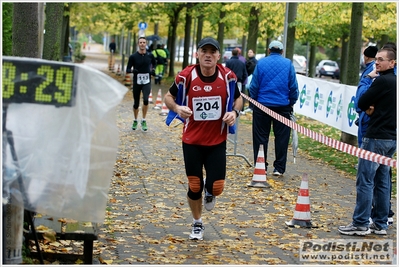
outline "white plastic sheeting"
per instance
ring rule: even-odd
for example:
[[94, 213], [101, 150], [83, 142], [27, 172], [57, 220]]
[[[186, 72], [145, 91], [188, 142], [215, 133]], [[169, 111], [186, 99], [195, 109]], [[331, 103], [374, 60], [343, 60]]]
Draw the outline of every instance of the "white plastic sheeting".
[[[18, 158], [17, 163], [12, 160], [11, 150], [12, 146], [6, 142], [3, 133], [3, 191], [3, 203], [12, 195], [21, 198], [25, 209], [58, 217], [72, 218], [77, 220], [97, 222], [103, 222], [104, 218], [109, 188], [115, 162], [119, 138], [116, 122], [116, 108], [128, 90], [122, 84], [99, 71], [81, 64], [75, 64], [75, 75], [77, 73], [76, 100], [73, 107], [57, 107], [50, 105], [23, 103], [19, 104], [13, 103], [7, 105], [6, 120], [6, 129], [12, 132], [16, 154]], [[73, 63], [57, 62], [57, 64], [74, 65]], [[18, 179], [18, 164], [22, 179]], [[38, 60], [24, 58], [22, 60]]]

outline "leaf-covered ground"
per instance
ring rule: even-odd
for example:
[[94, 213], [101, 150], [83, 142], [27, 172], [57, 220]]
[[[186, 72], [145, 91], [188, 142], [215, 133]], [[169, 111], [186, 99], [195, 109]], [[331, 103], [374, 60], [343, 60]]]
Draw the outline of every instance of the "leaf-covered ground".
[[[106, 219], [97, 245], [100, 261], [117, 264], [299, 264], [299, 240], [322, 239], [332, 240], [349, 238], [341, 235], [337, 232], [337, 226], [350, 223], [355, 201], [355, 177], [348, 177], [316, 160], [308, 159], [299, 152], [296, 164], [293, 163], [292, 152], [290, 147], [286, 174], [282, 178], [266, 177], [271, 189], [263, 189], [248, 187], [252, 179], [254, 169], [246, 163], [245, 156], [252, 164], [251, 119], [250, 114], [241, 117], [237, 139], [236, 156], [228, 156], [226, 184], [224, 193], [217, 199], [217, 204], [214, 210], [210, 212], [204, 211], [205, 235], [204, 241], [198, 242], [188, 240], [192, 218], [186, 200], [187, 183], [185, 175], [181, 149], [181, 125], [175, 124], [168, 128], [164, 123], [165, 116], [158, 115], [160, 111], [150, 108], [148, 118], [149, 132], [131, 131], [132, 115], [132, 99], [130, 91], [118, 108], [118, 126], [120, 130], [120, 143], [110, 193]], [[314, 228], [287, 227], [284, 222], [292, 219], [303, 172], [308, 174], [311, 205], [311, 217]], [[270, 140], [268, 156], [271, 161], [274, 157], [273, 140]], [[386, 239], [396, 239], [396, 232], [392, 227]], [[228, 153], [234, 155], [234, 143], [229, 142]], [[373, 234], [365, 239], [379, 238]], [[154, 85], [152, 90], [156, 95], [157, 89]], [[234, 142], [234, 136], [229, 136], [230, 140]], [[359, 261], [346, 263], [359, 264]]]

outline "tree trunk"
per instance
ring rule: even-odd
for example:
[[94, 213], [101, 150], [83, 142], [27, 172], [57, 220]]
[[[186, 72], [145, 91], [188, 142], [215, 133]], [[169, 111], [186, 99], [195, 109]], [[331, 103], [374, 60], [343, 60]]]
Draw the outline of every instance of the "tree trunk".
[[295, 26], [290, 26], [290, 24], [294, 23], [296, 19], [297, 15], [297, 11], [298, 3], [289, 3], [288, 6], [289, 7], [288, 12], [288, 21], [287, 36], [286, 41], [287, 39], [285, 50], [285, 57], [291, 60], [292, 62], [293, 58], [294, 52], [295, 36], [295, 32], [296, 30]]
[[389, 41], [389, 36], [385, 34], [384, 33], [381, 37], [381, 43], [379, 47], [381, 47]]
[[50, 3], [46, 3], [45, 12], [46, 16], [45, 27], [46, 31], [44, 36], [43, 53], [43, 59], [59, 61], [62, 59], [62, 27], [63, 23], [64, 3], [52, 3], [48, 2]]
[[176, 50], [177, 29], [179, 14], [183, 8], [185, 6], [183, 5], [178, 5], [180, 6], [176, 6], [175, 11], [174, 9], [173, 14], [170, 18], [170, 21], [168, 35], [168, 47], [170, 54], [169, 75], [169, 77], [174, 77], [175, 75], [174, 66]]
[[13, 7], [13, 3], [2, 3], [3, 11], [2, 9], [3, 21], [2, 36], [3, 44], [2, 48], [3, 56], [11, 56], [12, 54], [12, 27]]
[[69, 17], [70, 8], [69, 5], [64, 5], [63, 21], [62, 36], [63, 43], [62, 46], [62, 57], [69, 56], [69, 37], [70, 33], [69, 28], [70, 28]]
[[341, 56], [340, 75], [340, 83], [343, 84], [347, 84], [347, 79], [348, 61], [348, 35], [349, 34], [345, 33], [342, 35], [341, 48]]
[[256, 6], [252, 6], [250, 10], [248, 28], [248, 35], [247, 50], [252, 49], [256, 55], [257, 52], [257, 41], [259, 34], [259, 10]]
[[186, 6], [185, 28], [184, 45], [183, 64], [183, 69], [189, 65], [189, 57], [191, 34], [192, 22], [192, 18], [191, 9], [193, 5], [193, 3], [188, 3]]
[[[13, 10], [13, 23], [12, 25], [13, 39], [12, 56], [25, 57], [40, 58], [41, 54], [43, 25], [43, 3], [14, 3]], [[23, 229], [24, 206], [22, 194], [26, 194], [19, 185], [20, 181], [16, 180], [9, 186], [12, 191], [8, 199], [8, 203], [3, 207], [4, 220], [3, 233], [8, 233], [4, 236], [3, 261], [4, 264], [18, 264], [22, 263], [22, 251]], [[3, 106], [3, 119], [6, 113], [6, 106]], [[2, 162], [5, 162], [4, 157]]]
[[13, 22], [12, 33], [13, 31], [13, 47], [12, 51], [14, 56], [28, 57], [37, 58], [41, 58], [42, 42], [41, 44], [42, 39], [41, 38], [43, 31], [43, 27], [41, 27], [43, 18], [39, 18], [38, 14], [41, 10], [40, 5], [43, 6], [43, 3], [14, 3]]
[[[198, 43], [202, 38], [203, 29], [204, 21], [204, 15], [201, 14], [197, 19], [198, 21], [196, 36], [196, 44], [195, 42], [196, 48]], [[196, 60], [196, 64], [200, 63], [199, 62], [197, 57]]]
[[317, 46], [313, 44], [311, 44], [310, 47], [310, 53], [308, 66], [309, 70], [309, 75], [307, 76], [314, 78], [315, 76], [315, 70], [316, 58], [316, 54]]
[[[351, 24], [349, 44], [348, 54], [351, 55], [348, 59], [348, 69], [347, 84], [357, 86], [359, 79], [360, 57], [360, 53], [362, 45], [362, 25], [364, 9], [364, 3], [353, 3], [352, 6]], [[357, 145], [357, 137], [353, 135], [347, 133], [341, 132], [341, 141], [353, 145]], [[356, 118], [356, 112], [353, 104], [352, 107], [348, 107], [348, 120], [353, 123]]]
[[[223, 9], [221, 9], [220, 14], [220, 19], [218, 25], [218, 32], [217, 39], [219, 43], [221, 46], [221, 52], [220, 50], [221, 55], [219, 60], [218, 63], [222, 63], [223, 59], [224, 47], [223, 43], [224, 37], [224, 32], [225, 24], [226, 23], [222, 22], [226, 15], [226, 11]], [[222, 6], [224, 5], [223, 3]]]

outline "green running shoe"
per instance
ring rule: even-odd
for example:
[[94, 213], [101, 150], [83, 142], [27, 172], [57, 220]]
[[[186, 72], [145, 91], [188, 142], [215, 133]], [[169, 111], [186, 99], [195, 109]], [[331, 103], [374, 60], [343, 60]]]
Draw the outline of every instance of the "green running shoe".
[[147, 125], [146, 121], [141, 121], [141, 125], [142, 131], [147, 131], [148, 127], [147, 129]]
[[135, 119], [132, 126], [132, 130], [136, 130], [138, 125], [137, 119], [136, 121]]

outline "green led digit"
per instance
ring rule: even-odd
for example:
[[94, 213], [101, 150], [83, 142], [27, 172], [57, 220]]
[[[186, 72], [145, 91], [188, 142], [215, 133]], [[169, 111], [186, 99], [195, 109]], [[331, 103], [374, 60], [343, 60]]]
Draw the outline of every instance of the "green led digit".
[[51, 102], [52, 100], [52, 95], [50, 94], [46, 94], [43, 92], [46, 87], [53, 82], [54, 76], [54, 71], [51, 66], [43, 66], [39, 68], [38, 67], [37, 74], [45, 77], [44, 81], [40, 86], [36, 88], [35, 99], [35, 101], [40, 102]]
[[55, 84], [59, 90], [63, 91], [61, 92], [56, 92], [54, 96], [55, 99], [60, 103], [64, 103], [64, 104], [69, 102], [71, 98], [71, 93], [73, 85], [73, 71], [69, 68], [65, 67], [61, 67], [60, 69], [56, 71], [56, 79]]
[[16, 67], [10, 62], [3, 62], [2, 79], [3, 88], [2, 91], [2, 98], [7, 99], [13, 96], [15, 87], [14, 81], [16, 74]]

